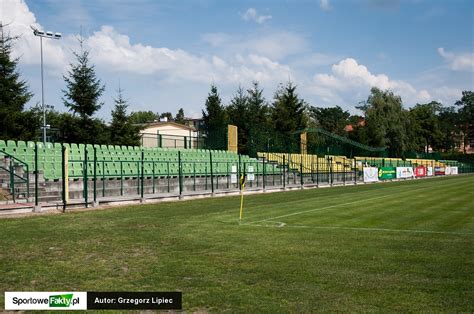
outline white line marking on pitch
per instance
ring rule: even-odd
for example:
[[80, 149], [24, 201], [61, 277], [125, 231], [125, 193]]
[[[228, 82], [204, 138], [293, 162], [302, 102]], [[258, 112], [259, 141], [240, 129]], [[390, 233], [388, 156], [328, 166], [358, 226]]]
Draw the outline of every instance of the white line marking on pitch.
[[273, 217], [268, 218], [261, 220], [245, 223], [241, 224], [244, 225], [254, 224], [256, 223], [268, 221], [275, 219], [284, 218], [286, 217], [298, 215], [311, 212], [319, 211], [331, 208], [344, 206], [347, 205], [370, 201], [372, 200], [384, 198], [392, 196], [393, 195], [386, 195], [382, 196], [373, 198], [360, 200], [356, 201], [337, 204], [332, 205], [319, 208], [302, 211]]
[[[378, 228], [351, 227], [326, 226], [317, 226], [295, 225], [290, 225], [282, 223], [277, 224], [279, 225], [265, 224], [253, 224], [248, 226], [250, 226], [276, 228], [286, 227], [291, 228], [321, 229], [340, 229], [344, 230], [367, 231], [378, 231], [393, 232], [416, 233], [441, 234], [464, 235], [474, 235], [474, 233], [464, 232], [452, 232], [442, 231], [420, 230], [400, 229]], [[280, 224], [284, 224], [283, 226]]]
[[[271, 217], [264, 219], [245, 223], [241, 223], [241, 225], [246, 225], [269, 221], [276, 219], [282, 218], [313, 212], [319, 211], [336, 207], [338, 207], [355, 204], [389, 197], [394, 197], [394, 195], [390, 194], [386, 195], [385, 195], [377, 197], [365, 199], [349, 202], [336, 204], [323, 207], [297, 212], [287, 214], [273, 217]], [[428, 187], [423, 187], [406, 191], [402, 191], [398, 192], [396, 196], [397, 196], [402, 193], [411, 192], [409, 193], [413, 192], [430, 188], [433, 188], [430, 186]], [[453, 184], [451, 185], [455, 185], [457, 184]]]

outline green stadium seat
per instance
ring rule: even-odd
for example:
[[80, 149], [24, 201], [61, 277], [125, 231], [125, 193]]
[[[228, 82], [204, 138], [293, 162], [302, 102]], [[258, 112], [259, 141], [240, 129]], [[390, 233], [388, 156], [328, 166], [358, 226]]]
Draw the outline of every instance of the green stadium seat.
[[15, 141], [11, 140], [7, 140], [7, 147], [16, 148], [17, 146]]

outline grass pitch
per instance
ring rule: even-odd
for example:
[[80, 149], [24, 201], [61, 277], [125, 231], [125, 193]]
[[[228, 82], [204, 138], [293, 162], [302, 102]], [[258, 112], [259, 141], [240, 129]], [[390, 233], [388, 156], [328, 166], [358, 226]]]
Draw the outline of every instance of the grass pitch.
[[[412, 181], [253, 195], [245, 197], [245, 210], [242, 224], [238, 223], [239, 197], [230, 197], [126, 207], [103, 210], [0, 220], [0, 291], [183, 291], [183, 309], [190, 311], [280, 312], [347, 311], [419, 311], [474, 312], [474, 175]], [[3, 307], [3, 292], [0, 301]]]

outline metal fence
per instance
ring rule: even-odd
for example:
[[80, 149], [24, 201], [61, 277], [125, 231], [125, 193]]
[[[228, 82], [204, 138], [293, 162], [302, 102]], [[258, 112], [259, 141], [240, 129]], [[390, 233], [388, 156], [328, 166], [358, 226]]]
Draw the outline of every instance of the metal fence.
[[[362, 158], [354, 159], [338, 156], [322, 156], [315, 159], [304, 155], [288, 158], [284, 155], [277, 160], [269, 153], [264, 153], [256, 160], [240, 154], [234, 160], [222, 160], [218, 151], [209, 151], [209, 157], [204, 160], [190, 160], [183, 157], [183, 153], [179, 150], [176, 160], [160, 160], [147, 158], [143, 149], [135, 157], [113, 160], [99, 156], [97, 148], [87, 149], [79, 155], [69, 154], [66, 146], [62, 146], [61, 159], [53, 161], [56, 167], [48, 169], [48, 161], [36, 144], [32, 161], [27, 162], [5, 152], [0, 152], [3, 162], [0, 169], [4, 174], [4, 179], [14, 201], [33, 201], [36, 206], [43, 204], [54, 204], [65, 209], [70, 205], [82, 204], [86, 207], [100, 202], [113, 200], [142, 199], [172, 196], [186, 196], [210, 193], [237, 192], [241, 189], [239, 180], [243, 175], [246, 179], [246, 189], [257, 190], [292, 188], [315, 186], [356, 184], [363, 182], [363, 167], [413, 167], [421, 165], [428, 167], [436, 167], [432, 160], [417, 164], [407, 161], [379, 158]], [[443, 161], [447, 165], [456, 165], [461, 173], [474, 173], [474, 164], [461, 163], [454, 161]]]

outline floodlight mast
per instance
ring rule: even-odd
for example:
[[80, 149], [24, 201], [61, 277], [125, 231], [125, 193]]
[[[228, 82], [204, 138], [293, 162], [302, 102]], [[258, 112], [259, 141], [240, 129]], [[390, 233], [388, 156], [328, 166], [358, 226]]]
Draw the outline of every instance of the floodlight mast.
[[62, 37], [61, 33], [54, 33], [50, 31], [45, 32], [36, 28], [37, 27], [31, 26], [30, 26], [33, 31], [34, 35], [40, 38], [41, 65], [41, 88], [42, 100], [43, 122], [42, 130], [43, 136], [43, 144], [46, 145], [46, 132], [48, 125], [47, 127], [46, 118], [46, 108], [44, 100], [44, 86], [43, 63], [43, 55], [42, 42], [42, 38], [56, 39], [58, 40]]

